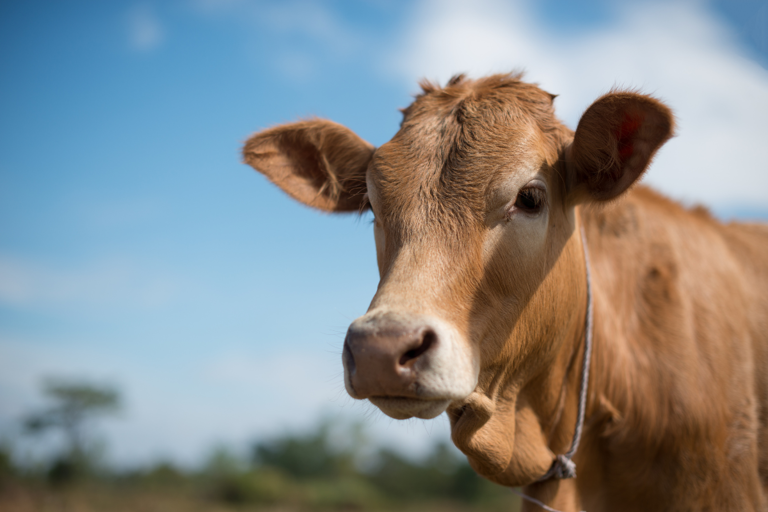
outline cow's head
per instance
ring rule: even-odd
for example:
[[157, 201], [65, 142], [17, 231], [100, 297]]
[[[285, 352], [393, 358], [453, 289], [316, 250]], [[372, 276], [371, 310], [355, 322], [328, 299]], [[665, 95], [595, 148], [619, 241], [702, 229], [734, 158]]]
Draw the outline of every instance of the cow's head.
[[502, 484], [526, 484], [545, 472], [553, 460], [546, 434], [562, 408], [561, 389], [566, 369], [582, 332], [586, 298], [584, 263], [576, 207], [579, 203], [608, 201], [621, 195], [640, 177], [658, 147], [672, 135], [671, 111], [653, 98], [629, 92], [612, 92], [600, 98], [584, 113], [575, 135], [554, 117], [553, 96], [513, 75], [499, 75], [473, 81], [456, 76], [443, 89], [429, 84], [406, 110], [399, 133], [377, 149], [344, 127], [321, 119], [279, 126], [254, 135], [244, 147], [245, 160], [291, 196], [308, 205], [330, 212], [373, 211], [380, 284], [367, 313], [351, 324], [342, 350], [346, 388], [352, 398], [367, 399], [392, 418], [432, 418], [448, 410], [454, 441], [481, 473]]

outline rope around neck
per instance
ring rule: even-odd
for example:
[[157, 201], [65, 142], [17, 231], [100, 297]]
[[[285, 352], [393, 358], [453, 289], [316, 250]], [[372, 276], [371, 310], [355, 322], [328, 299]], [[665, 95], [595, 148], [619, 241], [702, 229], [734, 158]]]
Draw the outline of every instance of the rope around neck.
[[[545, 510], [549, 512], [562, 512], [557, 510], [536, 499], [526, 495], [514, 488], [509, 489], [515, 494], [522, 498], [539, 506]], [[586, 511], [581, 511], [584, 512]]]
[[[592, 345], [593, 329], [593, 300], [591, 286], [591, 276], [588, 250], [583, 225], [580, 230], [585, 260], [587, 285], [587, 309], [585, 323], [585, 347], [578, 408], [578, 416], [573, 440], [569, 451], [561, 455], [557, 455], [549, 470], [535, 482], [543, 482], [552, 478], [559, 479], [576, 478], [576, 466], [572, 459], [578, 447], [582, 433], [585, 416]], [[550, 512], [560, 512], [543, 503], [514, 489], [510, 490], [522, 498], [536, 504]]]
[[581, 235], [586, 267], [587, 291], [587, 309], [585, 323], [585, 343], [583, 367], [581, 380], [577, 421], [573, 440], [569, 451], [562, 455], [557, 455], [550, 469], [536, 482], [542, 482], [552, 478], [561, 479], [576, 478], [576, 466], [572, 459], [578, 447], [582, 433], [585, 416], [592, 345], [593, 327], [593, 303], [591, 285], [591, 276], [588, 250], [584, 230], [582, 225]]

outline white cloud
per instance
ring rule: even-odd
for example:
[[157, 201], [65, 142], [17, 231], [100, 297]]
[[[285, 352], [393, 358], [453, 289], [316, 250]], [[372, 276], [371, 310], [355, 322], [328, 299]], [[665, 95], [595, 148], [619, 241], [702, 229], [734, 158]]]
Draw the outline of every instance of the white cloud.
[[320, 2], [305, 0], [288, 0], [281, 2], [271, 2], [240, 0], [194, 0], [192, 5], [200, 13], [207, 16], [215, 15], [232, 17], [249, 24], [249, 29], [271, 34], [264, 46], [257, 48], [256, 53], [269, 55], [276, 71], [295, 84], [305, 84], [329, 62], [336, 63], [359, 55], [370, 42], [365, 35], [343, 20], [338, 11]]
[[353, 27], [343, 22], [335, 12], [322, 6], [317, 2], [305, 1], [301, 0], [291, 3], [287, 2], [279, 4], [271, 10], [267, 19], [271, 26], [282, 31], [305, 34], [326, 45], [333, 53], [334, 58], [349, 56], [357, 52], [364, 43], [364, 36]]
[[147, 4], [138, 4], [131, 9], [128, 14], [129, 41], [132, 48], [139, 51], [149, 51], [159, 46], [164, 37], [164, 30], [153, 8]]
[[212, 13], [225, 11], [241, 6], [247, 2], [247, 0], [193, 0], [191, 5], [203, 12]]
[[284, 50], [279, 52], [273, 62], [277, 71], [294, 83], [301, 84], [308, 83], [318, 70], [318, 63], [309, 53], [296, 51]]
[[280, 390], [279, 398], [281, 402], [289, 401], [294, 403], [288, 408], [305, 407], [334, 400], [344, 391], [341, 370], [340, 358], [335, 354], [329, 354], [325, 361], [318, 361], [316, 357], [311, 357], [286, 350], [269, 356], [239, 352], [231, 352], [222, 354], [210, 362], [208, 367], [204, 370], [204, 376], [211, 382], [225, 387], [259, 389], [269, 389]]
[[181, 284], [165, 276], [160, 276], [142, 271], [127, 262], [115, 260], [105, 261], [77, 268], [57, 268], [0, 254], [0, 304], [22, 307], [63, 307], [69, 309], [88, 309], [115, 306], [127, 306], [150, 310], [164, 307], [181, 294]]
[[768, 170], [763, 156], [766, 133], [763, 120], [768, 116], [768, 71], [744, 56], [728, 27], [708, 10], [703, 2], [684, 1], [623, 4], [615, 13], [615, 22], [587, 33], [562, 35], [533, 16], [525, 2], [502, 3], [492, 0], [473, 2], [425, 0], [421, 3], [405, 33], [400, 49], [386, 61], [387, 65], [410, 83], [423, 76], [444, 81], [454, 73], [467, 71], [476, 76], [524, 67], [528, 79], [561, 96], [556, 101], [559, 115], [574, 128], [582, 111], [596, 98], [614, 86], [637, 87], [662, 99], [672, 107], [678, 118], [678, 135], [660, 153], [646, 180], [672, 196], [689, 202], [698, 201], [714, 206], [768, 205]]

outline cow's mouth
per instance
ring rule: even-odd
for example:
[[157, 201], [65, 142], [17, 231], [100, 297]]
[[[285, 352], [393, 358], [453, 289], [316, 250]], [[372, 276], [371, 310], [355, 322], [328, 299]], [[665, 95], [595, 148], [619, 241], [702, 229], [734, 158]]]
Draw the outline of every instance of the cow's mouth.
[[423, 399], [400, 396], [373, 396], [368, 399], [385, 414], [395, 419], [406, 419], [414, 417], [425, 419], [431, 419], [436, 417], [446, 410], [452, 401], [451, 399]]

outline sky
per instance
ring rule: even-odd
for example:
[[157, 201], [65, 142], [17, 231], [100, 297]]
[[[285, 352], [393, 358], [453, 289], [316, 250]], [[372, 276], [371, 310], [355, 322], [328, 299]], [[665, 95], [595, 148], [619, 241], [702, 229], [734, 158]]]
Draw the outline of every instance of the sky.
[[193, 464], [219, 443], [241, 446], [285, 432], [306, 430], [324, 418], [363, 421], [373, 439], [416, 454], [449, 437], [448, 419], [396, 421], [345, 395], [340, 354], [347, 325], [366, 310], [378, 281], [369, 217], [320, 214], [292, 201], [240, 161], [240, 148], [247, 137], [260, 129], [317, 115], [344, 124], [376, 146], [392, 138], [422, 76], [442, 83], [459, 71], [475, 76], [518, 69], [553, 94], [559, 117], [573, 129], [590, 102], [615, 87], [638, 89], [664, 100], [677, 114], [677, 135], [659, 153], [644, 181], [687, 205], [704, 204], [723, 219], [768, 219], [768, 169], [764, 159], [768, 108], [768, 6], [762, 1], [717, 2], [672, 0], [662, 2], [437, 0], [342, 2], [206, 0], [0, 2], [0, 438], [37, 446], [18, 430], [22, 416], [45, 403], [39, 389], [45, 377], [74, 378], [118, 386], [125, 401], [120, 415], [98, 424], [112, 462], [133, 465], [161, 459]]

